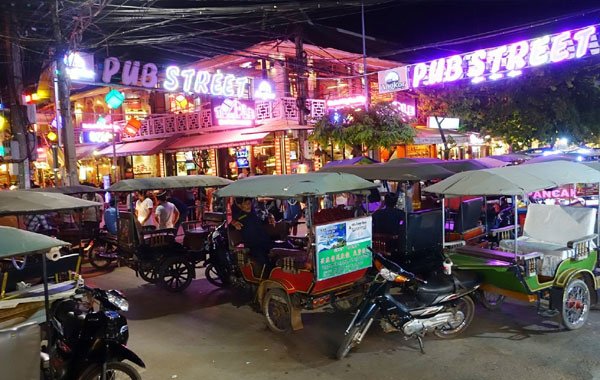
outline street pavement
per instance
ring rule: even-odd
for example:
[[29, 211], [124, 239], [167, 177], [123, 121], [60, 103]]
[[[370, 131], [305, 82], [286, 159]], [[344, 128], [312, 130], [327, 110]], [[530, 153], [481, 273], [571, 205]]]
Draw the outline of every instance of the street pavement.
[[288, 334], [276, 334], [267, 329], [262, 316], [247, 306], [235, 307], [236, 300], [230, 291], [216, 288], [203, 279], [203, 270], [198, 271], [198, 277], [184, 293], [170, 293], [135, 277], [133, 270], [122, 267], [105, 274], [90, 277], [86, 281], [87, 285], [123, 290], [130, 303], [130, 311], [126, 313], [130, 329], [129, 347], [145, 361], [147, 368], [140, 371], [144, 380], [251, 379], [361, 379], [498, 379], [507, 380], [600, 379], [600, 311], [593, 310], [586, 326], [576, 332], [559, 329], [557, 322], [539, 317], [533, 305], [506, 302], [500, 311], [488, 311], [478, 306], [474, 321], [464, 335], [451, 340], [442, 340], [429, 336], [424, 340], [426, 354], [421, 354], [416, 340], [404, 340], [399, 333], [384, 334], [378, 325], [374, 324], [359, 347], [354, 349], [344, 361], [335, 360], [334, 356], [351, 316], [332, 312], [324, 312], [303, 314], [304, 329]]

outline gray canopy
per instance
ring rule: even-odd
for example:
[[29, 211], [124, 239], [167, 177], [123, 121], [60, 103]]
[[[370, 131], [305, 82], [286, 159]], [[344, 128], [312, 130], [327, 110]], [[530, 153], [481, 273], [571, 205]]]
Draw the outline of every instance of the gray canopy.
[[208, 175], [191, 175], [187, 176], [157, 177], [132, 179], [122, 180], [111, 186], [107, 191], [114, 192], [129, 192], [139, 190], [175, 189], [191, 188], [198, 187], [221, 187], [232, 183], [232, 181], [224, 178]]
[[[384, 164], [376, 164], [360, 166], [340, 166], [320, 169], [320, 172], [340, 172], [352, 174], [368, 180], [408, 181], [416, 181], [436, 179], [444, 179], [454, 174], [453, 172], [446, 169], [435, 163], [407, 163], [395, 163], [394, 165]], [[401, 160], [392, 160], [396, 162]]]
[[568, 184], [581, 183], [600, 183], [600, 172], [582, 164], [568, 161], [553, 161], [542, 163], [512, 166], [472, 171], [458, 173], [442, 181], [424, 189], [424, 191], [452, 196], [469, 195], [521, 195], [540, 190], [552, 188]]
[[0, 215], [32, 214], [66, 210], [70, 210], [84, 208], [101, 206], [100, 203], [88, 201], [71, 196], [58, 193], [49, 193], [20, 190], [4, 191], [0, 192]]
[[57, 187], [35, 188], [30, 189], [29, 191], [43, 192], [54, 193], [59, 193], [68, 195], [77, 194], [92, 193], [103, 192], [106, 190], [86, 185], [79, 185], [65, 186]]
[[40, 251], [46, 251], [54, 247], [67, 246], [70, 244], [55, 238], [36, 233], [18, 229], [12, 227], [0, 226], [0, 240], [3, 244], [0, 244], [0, 258], [5, 258], [18, 255], [23, 255], [32, 253], [36, 253]]
[[314, 173], [287, 175], [257, 176], [248, 177], [237, 181], [217, 191], [217, 195], [221, 197], [245, 197], [254, 198], [259, 197], [282, 198], [289, 198], [307, 195], [313, 195], [317, 196], [334, 193], [348, 192], [366, 190], [377, 187], [377, 185], [351, 174], [341, 173], [320, 173]]

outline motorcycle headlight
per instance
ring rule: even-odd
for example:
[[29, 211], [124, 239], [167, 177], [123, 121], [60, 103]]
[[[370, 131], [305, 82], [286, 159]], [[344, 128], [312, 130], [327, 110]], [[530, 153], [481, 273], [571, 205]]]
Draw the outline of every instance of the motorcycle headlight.
[[121, 295], [116, 292], [111, 290], [112, 291], [107, 292], [107, 300], [120, 310], [123, 311], [128, 311], [129, 307], [128, 301]]

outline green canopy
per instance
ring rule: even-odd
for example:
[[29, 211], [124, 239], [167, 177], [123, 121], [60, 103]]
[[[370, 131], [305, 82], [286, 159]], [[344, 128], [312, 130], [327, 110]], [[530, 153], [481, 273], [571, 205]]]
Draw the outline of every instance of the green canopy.
[[600, 183], [600, 172], [580, 163], [564, 161], [554, 161], [549, 162], [461, 172], [424, 189], [424, 191], [452, 196], [469, 195], [521, 195], [540, 190], [552, 188], [568, 184], [581, 183]]
[[12, 191], [0, 191], [0, 216], [5, 215], [30, 214], [43, 213], [55, 211], [70, 210], [82, 208], [102, 206], [100, 203], [84, 200], [71, 196], [58, 193], [49, 193], [20, 190]]
[[68, 195], [77, 194], [92, 193], [103, 192], [107, 190], [85, 185], [74, 185], [72, 186], [51, 187], [41, 188], [33, 188], [28, 191], [55, 193], [59, 193]]
[[64, 246], [68, 246], [69, 243], [51, 237], [36, 233], [5, 226], [0, 226], [0, 240], [3, 244], [0, 244], [0, 258], [5, 258], [18, 255], [22, 255], [36, 253], [40, 251], [48, 251], [50, 248]]
[[389, 165], [386, 163], [356, 166], [338, 166], [327, 168], [322, 168], [319, 172], [339, 172], [353, 174], [367, 180], [409, 181], [416, 181], [436, 179], [445, 179], [455, 173], [442, 167], [436, 163], [412, 163], [407, 162], [402, 164]]
[[120, 181], [110, 187], [107, 191], [114, 192], [129, 192], [139, 190], [177, 189], [200, 187], [222, 187], [232, 183], [232, 181], [221, 177], [206, 175], [190, 175], [188, 176], [156, 177], [133, 179], [128, 179]]
[[320, 196], [325, 194], [346, 192], [366, 190], [377, 187], [377, 185], [351, 174], [341, 173], [320, 173], [315, 173], [284, 175], [262, 176], [254, 176], [239, 180], [217, 191], [217, 195], [221, 197], [247, 197], [254, 198], [259, 197], [282, 198], [289, 198], [310, 195]]

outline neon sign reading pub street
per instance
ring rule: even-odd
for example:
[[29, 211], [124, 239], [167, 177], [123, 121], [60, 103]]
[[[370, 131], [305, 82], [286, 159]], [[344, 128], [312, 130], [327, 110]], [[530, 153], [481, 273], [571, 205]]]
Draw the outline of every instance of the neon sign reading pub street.
[[478, 83], [488, 80], [495, 80], [507, 77], [515, 77], [522, 74], [523, 69], [599, 54], [600, 50], [596, 25], [583, 28], [572, 30], [528, 40], [519, 41], [514, 43], [438, 59], [413, 65], [410, 69], [411, 83], [413, 88], [457, 81], [461, 79], [469, 79], [474, 83]]

